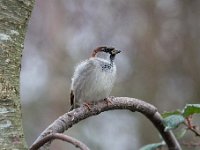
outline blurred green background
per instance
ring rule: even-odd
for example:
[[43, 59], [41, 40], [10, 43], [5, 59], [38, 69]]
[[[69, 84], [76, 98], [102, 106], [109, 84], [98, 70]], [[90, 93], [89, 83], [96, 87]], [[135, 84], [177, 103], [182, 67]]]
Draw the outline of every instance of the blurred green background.
[[[69, 108], [69, 95], [71, 79], [76, 64], [89, 57], [92, 50], [97, 46], [106, 45], [115, 47], [123, 51], [116, 60], [118, 70], [116, 83], [114, 87], [111, 95], [132, 97], [144, 100], [156, 106], [160, 112], [173, 110], [179, 108], [183, 108], [186, 103], [199, 103], [200, 91], [200, 0], [101, 0], [97, 1], [91, 0], [37, 0], [30, 20], [25, 42], [24, 52], [22, 61], [21, 82], [21, 94], [25, 135], [29, 146], [43, 130], [59, 116], [67, 112]], [[110, 111], [85, 120], [69, 129], [66, 133], [84, 142], [93, 150], [136, 150], [143, 145], [154, 142], [159, 142], [158, 132], [148, 120], [138, 113], [133, 113], [126, 111]], [[74, 147], [63, 142], [54, 142], [52, 149], [75, 149]], [[185, 141], [196, 140], [193, 134], [189, 134]], [[182, 147], [186, 150], [192, 148]]]

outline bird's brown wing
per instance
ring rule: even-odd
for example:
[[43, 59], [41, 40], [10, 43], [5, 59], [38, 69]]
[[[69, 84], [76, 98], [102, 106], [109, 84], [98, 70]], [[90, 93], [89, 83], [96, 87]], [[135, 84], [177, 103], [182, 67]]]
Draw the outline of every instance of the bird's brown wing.
[[80, 98], [80, 92], [84, 89], [82, 89], [87, 82], [88, 76], [88, 75], [92, 74], [93, 70], [94, 72], [95, 67], [94, 60], [91, 60], [89, 59], [83, 62], [82, 63], [81, 68], [80, 65], [75, 69], [75, 76], [73, 77], [73, 81], [74, 80], [72, 84], [73, 84], [73, 88], [71, 89], [70, 96], [70, 102], [71, 106], [70, 110], [74, 109], [75, 108], [79, 107], [80, 104], [79, 103], [77, 98]]

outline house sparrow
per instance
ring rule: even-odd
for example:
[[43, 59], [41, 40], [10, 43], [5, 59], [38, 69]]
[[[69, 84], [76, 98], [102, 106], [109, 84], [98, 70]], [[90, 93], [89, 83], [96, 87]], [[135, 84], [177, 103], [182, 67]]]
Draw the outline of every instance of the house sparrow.
[[[78, 107], [79, 105], [85, 103], [88, 107], [88, 104], [92, 101], [96, 101], [107, 98], [109, 95], [112, 89], [115, 80], [116, 74], [116, 67], [114, 61], [116, 55], [122, 51], [116, 49], [112, 47], [99, 47], [95, 49], [94, 49], [90, 58], [78, 64], [76, 68], [72, 79], [71, 88], [70, 98], [71, 110]], [[110, 56], [108, 60], [104, 58], [97, 57], [98, 52], [99, 53], [105, 53]]]

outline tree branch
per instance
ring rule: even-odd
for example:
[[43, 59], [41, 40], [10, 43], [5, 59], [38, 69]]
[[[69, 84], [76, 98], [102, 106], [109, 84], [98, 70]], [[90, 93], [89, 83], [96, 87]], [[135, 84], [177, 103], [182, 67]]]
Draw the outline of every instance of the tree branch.
[[185, 119], [186, 120], [184, 124], [187, 126], [187, 129], [194, 133], [196, 136], [200, 136], [200, 133], [198, 129], [197, 130], [197, 126], [193, 125], [192, 124], [192, 116], [190, 116]]
[[[87, 118], [91, 116], [97, 115], [105, 111], [117, 109], [127, 109], [133, 112], [137, 111], [141, 113], [147, 117], [154, 125], [158, 130], [159, 131], [168, 147], [169, 150], [181, 150], [181, 148], [178, 142], [172, 132], [170, 131], [165, 132], [164, 129], [165, 127], [163, 123], [162, 118], [160, 114], [157, 110], [157, 108], [150, 104], [141, 100], [135, 99], [136, 98], [120, 97], [109, 97], [106, 101], [104, 100], [99, 101], [95, 104], [90, 106], [90, 110], [89, 108], [83, 105], [82, 106], [71, 111], [61, 116], [53, 122], [50, 126], [46, 128], [36, 140], [33, 144], [32, 146], [36, 144], [39, 141], [48, 135], [54, 133], [62, 133], [69, 128], [80, 121]], [[44, 149], [48, 149], [48, 146], [46, 147], [43, 146]]]
[[36, 150], [38, 149], [46, 143], [53, 140], [58, 139], [65, 141], [72, 144], [76, 147], [81, 149], [82, 150], [89, 150], [89, 149], [86, 145], [79, 141], [73, 138], [63, 134], [59, 133], [53, 133], [51, 134], [50, 134], [40, 140], [36, 143], [30, 147], [30, 150]]

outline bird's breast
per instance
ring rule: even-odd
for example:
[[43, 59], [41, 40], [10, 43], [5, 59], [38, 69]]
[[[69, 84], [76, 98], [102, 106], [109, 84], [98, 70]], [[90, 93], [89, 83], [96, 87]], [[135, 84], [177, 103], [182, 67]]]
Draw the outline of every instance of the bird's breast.
[[97, 67], [94, 72], [95, 72], [93, 78], [93, 82], [90, 85], [92, 86], [90, 87], [92, 90], [94, 95], [96, 95], [98, 100], [101, 99], [108, 97], [112, 89], [115, 79], [116, 74], [116, 70], [115, 66], [111, 66], [107, 64], [108, 65], [103, 65], [103, 68], [101, 64], [101, 67]]
[[92, 100], [100, 100], [105, 98], [109, 96], [113, 86], [115, 80], [116, 72], [116, 68], [115, 63], [111, 65], [109, 61], [107, 61], [99, 59], [91, 59], [89, 60], [84, 62], [77, 66], [74, 76], [73, 76], [71, 89], [74, 91], [76, 99], [81, 101], [82, 100], [87, 100], [85, 101]]

